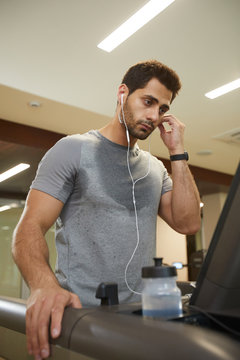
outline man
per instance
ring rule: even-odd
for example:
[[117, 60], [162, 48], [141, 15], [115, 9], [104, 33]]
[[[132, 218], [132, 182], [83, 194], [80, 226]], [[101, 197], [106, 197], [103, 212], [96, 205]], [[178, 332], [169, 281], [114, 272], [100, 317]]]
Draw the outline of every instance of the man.
[[[173, 100], [181, 87], [179, 79], [175, 72], [157, 61], [147, 61], [133, 66], [127, 71], [118, 90], [117, 97], [118, 101], [115, 115], [111, 122], [98, 131], [91, 131], [86, 134], [69, 136], [59, 141], [43, 158], [28, 196], [25, 209], [14, 234], [13, 255], [31, 291], [27, 306], [26, 325], [29, 353], [34, 355], [36, 360], [49, 356], [48, 327], [51, 320], [51, 335], [54, 339], [60, 335], [63, 311], [66, 306], [76, 307], [96, 305], [95, 292], [97, 285], [103, 281], [114, 281], [118, 283], [120, 302], [140, 301], [141, 283], [141, 268], [150, 264], [155, 252], [156, 228], [157, 213], [174, 229], [180, 233], [189, 234], [195, 233], [200, 228], [200, 201], [197, 189], [188, 167], [184, 151], [183, 137], [184, 125], [172, 115], [166, 114]], [[172, 160], [172, 181], [169, 177], [162, 163], [137, 147], [137, 140], [147, 138], [157, 127], [160, 132], [160, 137], [167, 148]], [[58, 260], [55, 277], [48, 264], [48, 250], [44, 237], [45, 233], [56, 221], [56, 242], [58, 254]], [[169, 124], [171, 131], [165, 131], [164, 122]]]

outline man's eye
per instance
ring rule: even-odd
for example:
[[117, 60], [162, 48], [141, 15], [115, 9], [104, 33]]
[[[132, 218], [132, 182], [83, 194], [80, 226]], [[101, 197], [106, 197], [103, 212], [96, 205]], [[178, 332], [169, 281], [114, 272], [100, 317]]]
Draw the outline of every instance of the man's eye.
[[163, 114], [168, 110], [164, 108], [160, 108], [159, 113], [161, 114]]
[[144, 101], [147, 106], [151, 105], [151, 100], [149, 99], [145, 99]]

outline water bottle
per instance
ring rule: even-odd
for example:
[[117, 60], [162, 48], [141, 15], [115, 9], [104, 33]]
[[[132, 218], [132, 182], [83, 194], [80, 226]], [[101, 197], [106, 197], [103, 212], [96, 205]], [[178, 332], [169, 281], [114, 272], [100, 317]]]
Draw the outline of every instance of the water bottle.
[[142, 275], [144, 286], [142, 293], [142, 312], [144, 317], [148, 317], [168, 319], [178, 317], [182, 315], [182, 311], [181, 292], [176, 283], [177, 273], [175, 266], [162, 266], [162, 258], [154, 258], [155, 266], [147, 267], [142, 267]]

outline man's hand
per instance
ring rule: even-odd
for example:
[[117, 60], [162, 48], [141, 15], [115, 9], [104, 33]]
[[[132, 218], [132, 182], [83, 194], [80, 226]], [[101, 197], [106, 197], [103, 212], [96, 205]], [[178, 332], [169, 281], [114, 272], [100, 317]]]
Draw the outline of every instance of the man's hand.
[[[163, 119], [160, 125], [158, 126], [160, 131], [161, 137], [164, 143], [168, 149], [170, 154], [171, 155], [184, 153], [184, 133], [185, 125], [178, 120], [177, 118], [170, 114], [165, 114], [167, 115], [164, 115]], [[171, 130], [167, 131], [165, 129], [163, 123], [168, 123], [169, 127], [170, 125]]]
[[58, 284], [50, 287], [33, 290], [27, 302], [26, 323], [27, 346], [29, 354], [34, 355], [35, 360], [46, 359], [50, 354], [49, 338], [48, 340], [49, 326], [50, 321], [51, 325], [50, 331], [52, 338], [57, 338], [61, 332], [61, 323], [65, 307], [70, 306], [76, 308], [81, 308], [82, 306], [78, 296], [63, 289]]

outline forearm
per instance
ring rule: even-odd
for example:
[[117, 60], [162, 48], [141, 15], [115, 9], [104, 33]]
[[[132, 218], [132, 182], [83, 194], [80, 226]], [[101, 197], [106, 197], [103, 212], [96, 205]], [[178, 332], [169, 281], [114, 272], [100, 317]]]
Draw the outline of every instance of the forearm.
[[182, 160], [183, 161], [174, 161], [171, 163], [172, 169], [172, 175], [173, 185], [171, 206], [172, 214], [173, 221], [180, 232], [186, 233], [195, 233], [199, 230], [201, 221], [200, 212], [200, 198], [199, 193], [192, 175], [190, 171], [186, 161]]
[[58, 284], [57, 280], [49, 265], [49, 253], [47, 244], [43, 233], [41, 229], [38, 225], [34, 224], [31, 221], [27, 222], [27, 221], [23, 224], [19, 224], [14, 233], [12, 251], [14, 259], [21, 272], [23, 277], [31, 290], [42, 287], [50, 285]]

